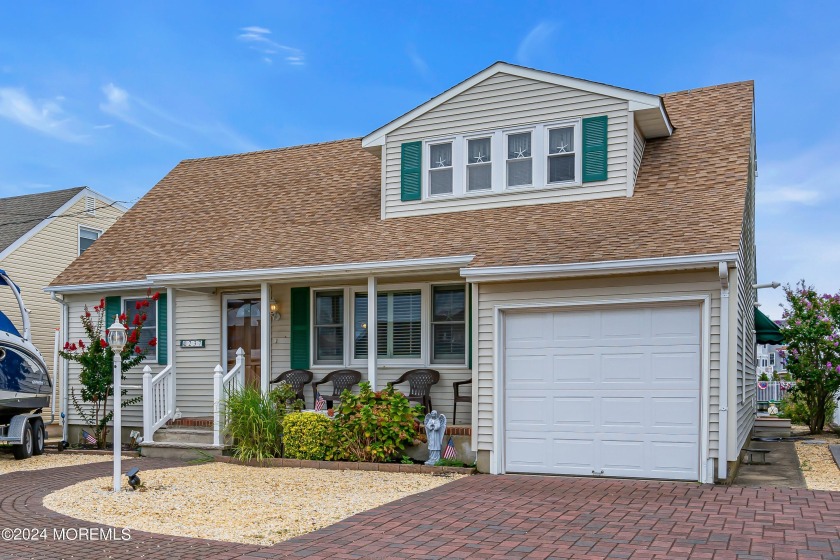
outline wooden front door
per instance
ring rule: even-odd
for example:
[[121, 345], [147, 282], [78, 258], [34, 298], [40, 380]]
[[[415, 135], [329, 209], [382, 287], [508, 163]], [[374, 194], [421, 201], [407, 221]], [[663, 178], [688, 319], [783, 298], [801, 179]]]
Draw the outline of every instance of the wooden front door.
[[261, 387], [261, 324], [260, 297], [243, 297], [231, 296], [226, 299], [226, 325], [226, 345], [227, 371], [234, 368], [237, 348], [242, 348], [245, 353], [245, 381], [248, 386]]

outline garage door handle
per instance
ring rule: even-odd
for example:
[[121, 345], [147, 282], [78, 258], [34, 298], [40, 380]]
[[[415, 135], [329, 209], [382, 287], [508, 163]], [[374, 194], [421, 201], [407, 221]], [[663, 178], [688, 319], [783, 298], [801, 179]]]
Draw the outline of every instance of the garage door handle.
[[604, 471], [602, 470], [598, 471], [592, 470], [592, 475], [596, 476], [600, 476], [604, 474]]

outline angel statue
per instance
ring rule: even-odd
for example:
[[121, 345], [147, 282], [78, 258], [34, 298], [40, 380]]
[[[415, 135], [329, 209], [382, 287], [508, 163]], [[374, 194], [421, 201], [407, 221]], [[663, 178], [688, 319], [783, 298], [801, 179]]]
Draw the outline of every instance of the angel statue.
[[440, 459], [443, 438], [445, 433], [447, 422], [445, 415], [439, 414], [435, 409], [425, 415], [424, 422], [424, 426], [426, 433], [429, 452], [429, 459], [424, 464], [434, 466]]

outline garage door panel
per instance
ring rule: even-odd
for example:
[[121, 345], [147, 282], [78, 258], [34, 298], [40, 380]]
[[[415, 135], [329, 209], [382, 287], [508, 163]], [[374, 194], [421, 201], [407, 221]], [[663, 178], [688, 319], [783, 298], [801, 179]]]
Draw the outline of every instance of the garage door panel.
[[536, 340], [541, 341], [549, 339], [552, 331], [552, 317], [548, 314], [541, 313], [537, 314], [512, 314], [506, 317], [505, 322], [505, 337], [509, 346], [514, 347], [518, 344]]
[[[505, 337], [505, 455], [507, 471], [587, 475], [604, 470], [604, 475], [697, 480], [699, 473], [700, 306], [653, 307], [601, 309], [513, 314], [509, 318], [516, 317], [515, 340]], [[551, 335], [528, 335], [528, 329], [542, 329], [551, 324]]]
[[563, 431], [571, 429], [586, 429], [590, 431], [596, 426], [597, 420], [597, 409], [595, 405], [595, 398], [590, 396], [583, 396], [579, 397], [555, 397], [553, 400], [553, 420], [552, 425], [555, 431]]

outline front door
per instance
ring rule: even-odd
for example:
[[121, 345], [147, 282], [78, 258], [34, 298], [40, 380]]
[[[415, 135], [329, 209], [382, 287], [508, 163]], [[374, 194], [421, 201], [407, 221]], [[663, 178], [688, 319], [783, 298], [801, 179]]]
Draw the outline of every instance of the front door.
[[252, 296], [226, 296], [225, 303], [226, 362], [228, 371], [234, 367], [237, 349], [242, 348], [245, 354], [245, 381], [248, 386], [261, 387], [261, 323], [260, 298]]

